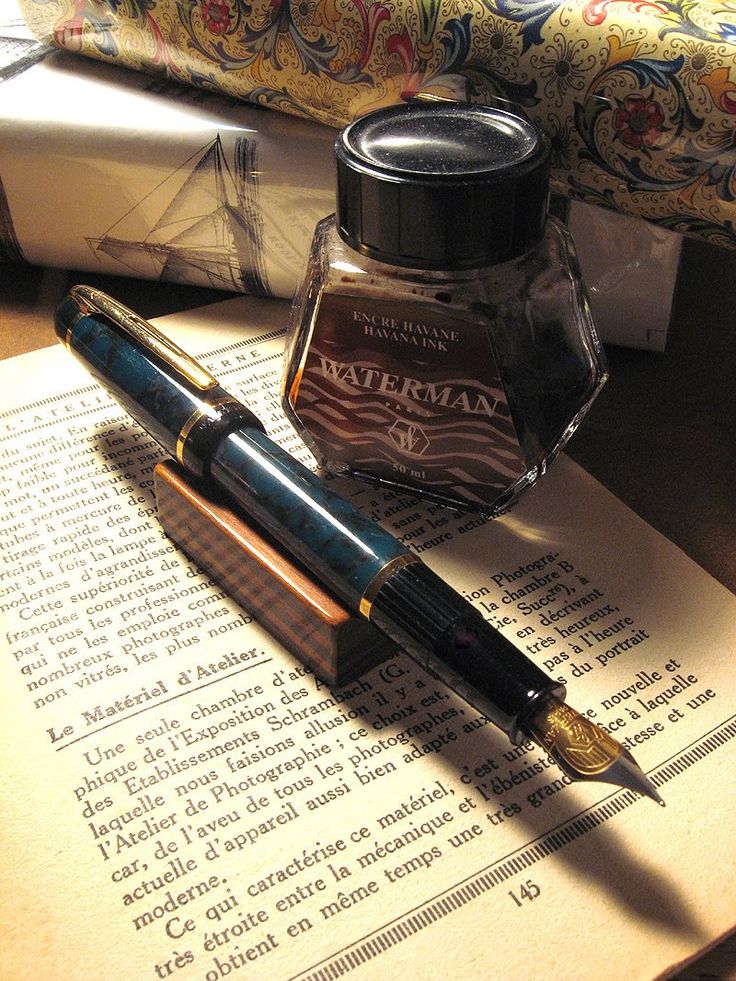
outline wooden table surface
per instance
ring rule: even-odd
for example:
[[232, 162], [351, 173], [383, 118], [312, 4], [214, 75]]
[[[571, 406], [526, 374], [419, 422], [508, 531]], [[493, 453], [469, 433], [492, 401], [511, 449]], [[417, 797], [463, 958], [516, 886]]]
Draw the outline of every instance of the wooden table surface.
[[[663, 354], [609, 347], [610, 380], [568, 448], [569, 454], [634, 510], [736, 594], [736, 252], [717, 249], [700, 242], [685, 241], [667, 349]], [[5, 358], [54, 343], [52, 316], [55, 305], [72, 282], [88, 282], [106, 290], [148, 319], [224, 299], [223, 293], [193, 288], [0, 264], [0, 357]], [[679, 981], [736, 980], [736, 935], [676, 975]]]

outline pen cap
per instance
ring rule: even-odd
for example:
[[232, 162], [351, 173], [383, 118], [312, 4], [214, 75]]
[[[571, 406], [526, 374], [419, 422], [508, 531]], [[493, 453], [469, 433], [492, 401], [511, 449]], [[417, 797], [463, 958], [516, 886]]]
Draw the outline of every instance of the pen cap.
[[104, 293], [89, 286], [74, 286], [58, 308], [54, 319], [57, 336], [144, 429], [184, 466], [199, 476], [204, 475], [209, 457], [218, 443], [227, 433], [240, 428], [263, 428], [254, 414], [221, 387], [210, 373], [139, 316]]

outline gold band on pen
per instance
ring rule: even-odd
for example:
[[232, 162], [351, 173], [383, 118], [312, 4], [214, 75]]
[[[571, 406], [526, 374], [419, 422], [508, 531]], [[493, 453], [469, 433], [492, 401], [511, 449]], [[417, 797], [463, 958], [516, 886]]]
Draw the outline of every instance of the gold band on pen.
[[202, 402], [189, 417], [180, 431], [177, 439], [176, 450], [176, 456], [180, 463], [184, 464], [184, 454], [186, 442], [195, 426], [202, 420], [206, 418], [213, 418], [217, 410], [227, 405], [242, 407], [241, 403], [231, 395], [226, 395], [209, 402]]
[[359, 611], [364, 617], [369, 618], [373, 603], [377, 594], [389, 578], [399, 569], [411, 564], [417, 563], [421, 561], [418, 557], [410, 553], [406, 553], [389, 560], [370, 581], [360, 600]]
[[86, 316], [86, 311], [80, 310], [75, 316], [72, 322], [67, 327], [64, 339], [64, 344], [66, 348], [70, 353], [74, 353], [73, 350], [71, 341], [73, 332], [78, 322]]

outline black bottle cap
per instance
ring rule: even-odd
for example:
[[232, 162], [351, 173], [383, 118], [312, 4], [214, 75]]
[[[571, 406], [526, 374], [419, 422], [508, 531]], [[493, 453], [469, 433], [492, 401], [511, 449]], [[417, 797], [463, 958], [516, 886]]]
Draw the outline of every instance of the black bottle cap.
[[550, 141], [533, 123], [506, 109], [461, 103], [439, 102], [398, 105], [369, 114], [346, 126], [336, 141], [338, 188], [336, 217], [339, 234], [358, 253], [395, 265], [426, 269], [469, 269], [506, 261], [524, 253], [540, 240], [546, 219]]

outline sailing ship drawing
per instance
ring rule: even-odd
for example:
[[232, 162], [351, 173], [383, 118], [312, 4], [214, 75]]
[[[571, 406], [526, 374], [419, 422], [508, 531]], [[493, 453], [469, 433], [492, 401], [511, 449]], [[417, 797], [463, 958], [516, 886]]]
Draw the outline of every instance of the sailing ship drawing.
[[100, 237], [85, 239], [96, 256], [105, 255], [126, 267], [129, 273], [143, 278], [210, 287], [244, 293], [270, 295], [263, 255], [263, 222], [258, 199], [258, 173], [255, 142], [244, 137], [236, 137], [231, 166], [227, 162], [219, 132], [212, 141], [200, 148], [117, 220]]
[[2, 178], [0, 176], [0, 262], [26, 262], [25, 257], [16, 233]]
[[52, 50], [50, 46], [39, 41], [33, 36], [16, 8], [16, 5], [11, 3], [8, 9], [0, 2], [0, 82], [13, 78], [47, 56]]

